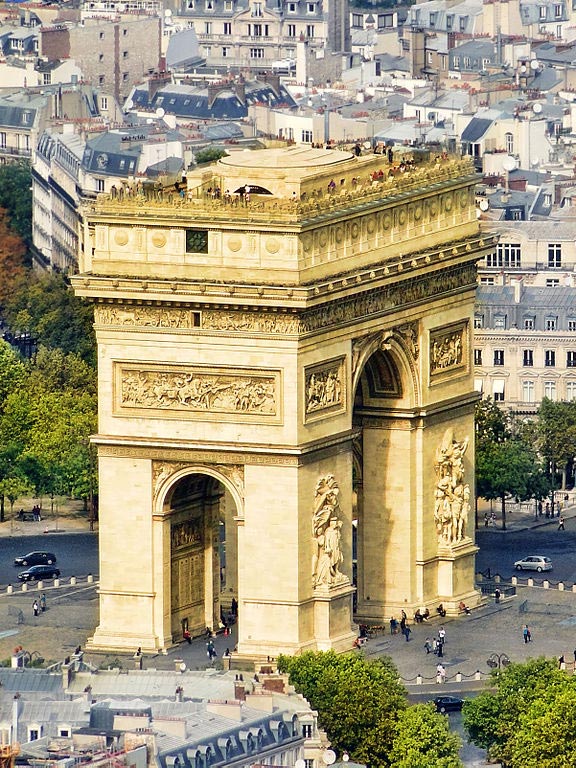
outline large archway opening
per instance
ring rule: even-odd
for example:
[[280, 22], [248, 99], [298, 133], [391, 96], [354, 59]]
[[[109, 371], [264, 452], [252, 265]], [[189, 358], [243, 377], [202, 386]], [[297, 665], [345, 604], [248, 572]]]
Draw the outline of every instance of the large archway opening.
[[[398, 582], [404, 577], [402, 559], [408, 557], [408, 548], [403, 554], [398, 552], [397, 541], [401, 537], [400, 528], [403, 524], [398, 517], [409, 515], [409, 489], [404, 487], [407, 473], [398, 471], [400, 462], [410, 465], [410, 438], [409, 413], [412, 397], [406, 374], [399, 366], [400, 358], [389, 350], [378, 347], [365, 361], [357, 382], [354, 395], [353, 425], [358, 436], [354, 442], [353, 479], [353, 574], [356, 591], [354, 606], [356, 620], [361, 623], [379, 624], [385, 620], [391, 605], [398, 603]], [[403, 507], [398, 501], [403, 498]]]
[[169, 490], [164, 501], [164, 513], [170, 521], [169, 584], [170, 628], [173, 641], [178, 642], [187, 630], [192, 637], [205, 633], [207, 628], [214, 632], [232, 624], [237, 618], [238, 592], [238, 566], [236, 524], [233, 519], [237, 516], [236, 502], [224, 483], [211, 475], [195, 472], [179, 478]]

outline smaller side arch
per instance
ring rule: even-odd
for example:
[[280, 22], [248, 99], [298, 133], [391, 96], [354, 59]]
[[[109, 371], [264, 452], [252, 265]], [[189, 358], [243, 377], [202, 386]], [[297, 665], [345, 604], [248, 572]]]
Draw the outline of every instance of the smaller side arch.
[[230, 493], [236, 505], [237, 517], [244, 518], [244, 465], [177, 464], [171, 467], [163, 463], [162, 472], [156, 478], [154, 493], [154, 514], [162, 514], [167, 496], [171, 489], [184, 477], [195, 474], [209, 476], [220, 482]]

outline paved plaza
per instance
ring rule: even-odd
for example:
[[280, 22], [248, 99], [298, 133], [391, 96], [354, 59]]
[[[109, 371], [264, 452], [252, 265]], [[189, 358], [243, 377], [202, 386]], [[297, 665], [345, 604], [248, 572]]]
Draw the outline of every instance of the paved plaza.
[[[424, 649], [426, 637], [435, 637], [442, 623], [446, 631], [445, 653], [442, 659], [447, 675], [445, 689], [456, 690], [474, 682], [478, 670], [484, 679], [490, 670], [486, 662], [491, 654], [506, 654], [513, 662], [537, 656], [558, 657], [564, 655], [566, 662], [573, 662], [576, 645], [576, 596], [567, 584], [566, 591], [518, 586], [517, 595], [496, 604], [492, 595], [468, 616], [448, 617], [444, 620], [434, 617], [428, 622], [416, 626], [408, 616], [412, 632], [408, 643], [401, 634], [391, 636], [387, 625], [366, 643], [363, 652], [370, 658], [388, 654], [393, 659], [404, 682], [411, 687], [416, 684], [419, 675], [425, 687], [436, 687], [436, 669], [439, 659]], [[47, 612], [33, 617], [32, 603], [39, 593], [34, 584], [24, 593], [17, 586], [13, 595], [0, 594], [0, 659], [8, 659], [16, 646], [22, 646], [31, 653], [51, 661], [59, 661], [71, 654], [78, 645], [83, 646], [97, 625], [98, 617], [97, 585], [79, 581], [77, 585], [46, 589]], [[143, 668], [173, 669], [176, 660], [183, 660], [191, 670], [209, 666], [204, 638], [197, 638], [190, 644], [184, 642], [164, 655], [144, 656]], [[542, 519], [535, 523], [532, 513], [513, 513], [509, 518], [509, 531], [539, 525], [557, 526], [557, 521]], [[117, 658], [125, 668], [134, 664], [130, 654], [116, 656], [87, 652], [84, 658], [97, 667], [109, 664]], [[237, 639], [233, 628], [230, 636], [219, 635], [214, 641], [218, 655], [215, 663], [220, 664], [226, 649], [233, 650]], [[61, 530], [86, 530], [85, 521], [62, 521]], [[526, 623], [530, 626], [533, 641], [528, 645], [523, 642], [522, 627]], [[576, 516], [576, 507], [571, 506], [564, 512], [567, 518]], [[7, 533], [5, 523], [0, 526], [0, 536]], [[461, 672], [463, 683], [457, 682], [456, 674]], [[507, 535], [494, 529], [495, 535]]]

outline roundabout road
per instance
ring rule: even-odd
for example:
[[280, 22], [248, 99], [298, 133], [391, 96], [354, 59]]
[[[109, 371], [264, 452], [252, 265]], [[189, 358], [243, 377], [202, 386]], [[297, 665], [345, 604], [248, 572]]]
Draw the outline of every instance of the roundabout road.
[[60, 570], [62, 578], [67, 579], [72, 576], [82, 577], [91, 574], [96, 578], [99, 571], [98, 546], [98, 533], [63, 533], [16, 536], [3, 536], [0, 540], [0, 588], [10, 583], [14, 585], [19, 583], [16, 575], [25, 568], [13, 565], [14, 558], [35, 550], [48, 551], [54, 553], [57, 559], [57, 566]]

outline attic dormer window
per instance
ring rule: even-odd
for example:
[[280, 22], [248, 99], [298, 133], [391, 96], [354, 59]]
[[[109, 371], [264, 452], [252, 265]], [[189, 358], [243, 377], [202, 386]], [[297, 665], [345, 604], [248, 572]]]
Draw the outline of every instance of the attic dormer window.
[[205, 10], [212, 10], [214, 9], [214, 5], [213, 0], [205, 0]]
[[437, 13], [435, 12], [431, 12], [429, 18], [429, 26], [433, 28], [436, 26], [437, 20]]
[[551, 207], [552, 203], [552, 198], [551, 193], [545, 193], [543, 196], [543, 206], [546, 207]]
[[256, 2], [252, 4], [252, 16], [255, 17], [262, 17], [263, 13], [262, 7], [262, 3], [260, 2]]

